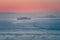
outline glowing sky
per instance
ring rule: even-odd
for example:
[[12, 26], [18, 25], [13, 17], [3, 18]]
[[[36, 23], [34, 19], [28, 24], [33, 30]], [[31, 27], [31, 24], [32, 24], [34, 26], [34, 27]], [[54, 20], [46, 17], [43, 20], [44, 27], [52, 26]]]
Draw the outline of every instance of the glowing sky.
[[58, 10], [59, 12], [60, 8], [60, 0], [0, 0], [0, 13], [1, 11], [4, 12], [46, 12], [53, 11], [51, 12], [56, 11]]

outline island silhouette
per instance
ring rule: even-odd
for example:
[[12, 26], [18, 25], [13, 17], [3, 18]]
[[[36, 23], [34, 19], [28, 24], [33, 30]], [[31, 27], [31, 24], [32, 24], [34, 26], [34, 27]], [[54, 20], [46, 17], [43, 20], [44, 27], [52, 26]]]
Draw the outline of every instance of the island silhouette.
[[30, 20], [32, 18], [26, 17], [21, 17], [17, 18], [17, 20]]

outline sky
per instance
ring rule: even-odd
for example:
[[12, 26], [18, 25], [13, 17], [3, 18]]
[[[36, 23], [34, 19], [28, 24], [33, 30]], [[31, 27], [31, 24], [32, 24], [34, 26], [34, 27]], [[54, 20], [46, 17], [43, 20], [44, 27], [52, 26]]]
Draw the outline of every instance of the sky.
[[60, 11], [60, 0], [0, 0], [0, 12], [25, 12], [23, 13], [28, 12], [51, 12]]

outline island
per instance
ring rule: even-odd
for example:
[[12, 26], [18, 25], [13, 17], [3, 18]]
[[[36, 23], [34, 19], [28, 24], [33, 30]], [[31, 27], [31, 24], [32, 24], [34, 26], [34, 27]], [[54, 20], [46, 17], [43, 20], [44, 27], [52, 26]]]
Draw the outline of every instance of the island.
[[21, 17], [17, 18], [17, 20], [30, 20], [32, 18], [24, 17]]
[[56, 16], [54, 15], [49, 15], [44, 17], [48, 18], [56, 18]]

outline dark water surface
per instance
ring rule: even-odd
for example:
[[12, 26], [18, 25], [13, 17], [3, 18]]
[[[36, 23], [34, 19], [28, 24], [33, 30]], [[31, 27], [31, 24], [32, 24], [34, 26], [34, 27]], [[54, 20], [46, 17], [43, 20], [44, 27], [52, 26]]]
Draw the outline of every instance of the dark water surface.
[[33, 22], [31, 21], [32, 22], [27, 22], [27, 20], [24, 24], [24, 22], [20, 22], [20, 21], [17, 22], [13, 21], [15, 22], [11, 21], [0, 21], [0, 40], [60, 40], [60, 19], [42, 19], [44, 20], [40, 19], [38, 20], [33, 20]]

